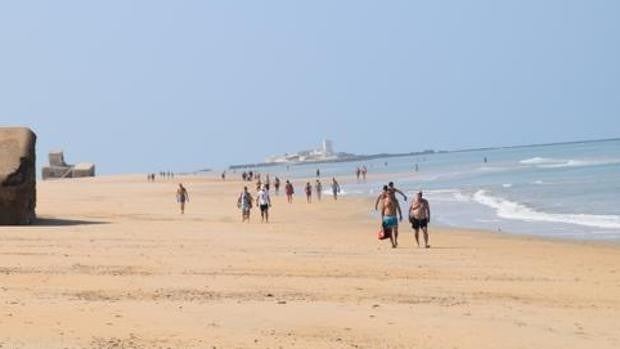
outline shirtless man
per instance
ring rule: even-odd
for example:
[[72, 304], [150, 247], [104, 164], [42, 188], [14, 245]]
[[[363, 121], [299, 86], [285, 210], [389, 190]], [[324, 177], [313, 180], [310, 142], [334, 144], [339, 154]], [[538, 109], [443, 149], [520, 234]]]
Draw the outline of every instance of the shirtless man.
[[394, 183], [393, 182], [389, 182], [387, 186], [384, 186], [383, 191], [377, 198], [375, 204], [375, 211], [376, 209], [377, 211], [379, 202], [383, 199], [384, 194], [387, 192], [398, 207], [398, 210], [400, 210], [400, 206], [398, 201], [396, 197], [396, 193], [398, 193], [402, 196], [405, 201], [407, 201], [407, 198], [405, 194], [400, 190], [394, 187]]
[[[382, 192], [378, 197], [375, 204], [375, 210], [378, 210], [378, 207], [379, 203], [384, 203], [384, 198], [388, 197], [393, 201], [396, 207], [398, 213], [402, 218], [402, 212], [400, 207], [396, 199], [395, 195], [394, 194], [390, 192], [389, 187], [390, 186], [384, 185], [382, 191]], [[382, 218], [383, 216], [383, 209], [382, 211]]]
[[421, 228], [423, 232], [424, 236], [425, 244], [425, 248], [430, 248], [427, 226], [430, 221], [431, 216], [430, 211], [430, 206], [427, 200], [422, 197], [422, 191], [418, 192], [415, 200], [411, 204], [409, 214], [409, 218], [413, 228], [415, 232], [415, 238], [419, 248], [420, 245], [419, 240], [419, 229]]
[[382, 217], [382, 223], [383, 229], [388, 229], [392, 230], [392, 234], [390, 235], [390, 239], [392, 244], [392, 248], [396, 248], [398, 245], [398, 227], [399, 217], [402, 222], [402, 214], [392, 198], [386, 191], [383, 195], [382, 202], [382, 207], [381, 211]]
[[179, 187], [177, 191], [176, 198], [177, 196], [177, 202], [179, 202], [180, 206], [181, 214], [184, 214], [185, 206], [186, 202], [189, 202], [189, 196], [187, 191], [185, 187], [180, 183], [179, 182]]

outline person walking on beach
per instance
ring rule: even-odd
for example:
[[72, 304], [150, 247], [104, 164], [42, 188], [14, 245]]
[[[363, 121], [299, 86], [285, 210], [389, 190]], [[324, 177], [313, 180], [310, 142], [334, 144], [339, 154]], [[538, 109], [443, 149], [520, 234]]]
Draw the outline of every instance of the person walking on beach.
[[359, 167], [357, 167], [355, 172], [357, 180], [358, 182], [360, 179], [361, 171]]
[[391, 230], [390, 239], [392, 244], [392, 248], [398, 248], [398, 234], [399, 236], [398, 228], [399, 220], [402, 221], [402, 213], [397, 205], [396, 205], [389, 192], [385, 191], [382, 195], [382, 206], [381, 210], [382, 222], [382, 226], [384, 230]]
[[319, 178], [320, 176], [320, 170], [321, 169], [317, 168], [316, 173], [316, 177]]
[[242, 215], [242, 222], [249, 222], [250, 220], [250, 213], [252, 206], [253, 199], [251, 195], [248, 191], [247, 185], [246, 187], [245, 185], [242, 192], [239, 196], [237, 202], [237, 206], [241, 209]]
[[366, 177], [368, 170], [366, 166], [367, 165], [363, 165], [361, 169], [361, 172], [363, 181], [366, 181]]
[[312, 184], [311, 186], [310, 182], [307, 182], [304, 189], [305, 191], [307, 202], [307, 203], [311, 203], [312, 189]]
[[257, 198], [256, 200], [261, 212], [261, 222], [269, 223], [269, 209], [271, 206], [271, 202], [270, 198], [269, 193], [265, 188], [264, 185], [259, 191], [257, 194]]
[[333, 176], [332, 181], [332, 186], [331, 184], [332, 189], [332, 192], [334, 200], [337, 200], [338, 196], [339, 192], [340, 194], [341, 189], [339, 184]]
[[422, 190], [417, 193], [416, 199], [412, 201], [409, 212], [409, 219], [415, 232], [415, 237], [418, 247], [420, 247], [419, 238], [419, 230], [422, 229], [424, 236], [425, 248], [430, 248], [428, 232], [428, 228], [427, 227], [430, 220], [431, 215], [430, 210], [430, 206], [427, 200], [422, 197], [423, 195]]
[[176, 194], [177, 202], [180, 204], [180, 208], [181, 214], [184, 214], [186, 202], [189, 202], [189, 197], [188, 192], [184, 186], [180, 183], [179, 182], [179, 187]]
[[279, 195], [280, 181], [281, 180], [277, 177], [275, 177], [274, 182], [274, 187], [276, 195]]
[[315, 189], [318, 201], [321, 201], [322, 193], [322, 184], [319, 179], [317, 179], [315, 185]]
[[294, 189], [293, 185], [291, 184], [289, 180], [286, 180], [285, 187], [285, 193], [287, 197], [287, 200], [289, 204], [292, 204], [293, 199]]
[[[375, 203], [375, 210], [378, 210], [379, 203], [380, 204], [384, 205], [384, 201], [386, 197], [390, 198], [392, 200], [398, 214], [402, 217], [402, 211], [398, 202], [395, 196], [390, 190], [389, 186], [384, 184], [381, 194], [379, 194]], [[382, 211], [382, 217], [383, 215], [383, 209]]]
[[406, 202], [407, 201], [407, 197], [406, 196], [402, 191], [395, 187], [393, 182], [389, 182], [387, 186], [384, 186], [384, 192], [381, 193], [377, 198], [375, 204], [375, 209], [377, 209], [379, 202], [383, 199], [383, 195], [387, 192], [387, 194], [391, 197], [395, 204], [398, 208], [400, 211], [400, 205], [396, 197], [396, 193], [401, 194], [403, 198]]

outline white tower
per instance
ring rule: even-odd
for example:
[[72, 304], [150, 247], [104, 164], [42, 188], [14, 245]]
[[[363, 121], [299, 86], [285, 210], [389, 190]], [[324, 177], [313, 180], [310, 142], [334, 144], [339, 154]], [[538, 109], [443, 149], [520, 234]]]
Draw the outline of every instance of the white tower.
[[332, 142], [333, 141], [325, 139], [323, 142], [322, 147], [324, 157], [325, 156], [330, 156], [334, 154]]

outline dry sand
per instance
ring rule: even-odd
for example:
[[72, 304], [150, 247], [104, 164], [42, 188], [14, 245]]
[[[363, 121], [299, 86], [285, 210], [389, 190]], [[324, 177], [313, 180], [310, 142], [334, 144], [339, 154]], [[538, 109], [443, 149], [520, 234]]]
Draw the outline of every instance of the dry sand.
[[235, 200], [242, 184], [205, 178], [183, 178], [191, 197], [186, 216], [179, 215], [175, 201], [176, 180], [147, 183], [143, 176], [39, 182], [38, 187], [38, 215], [44, 218], [36, 227], [0, 227], [0, 348], [491, 348], [620, 348], [620, 248], [616, 245], [556, 241], [432, 227], [432, 250], [414, 249], [411, 229], [403, 224], [399, 250], [376, 240], [377, 220], [371, 215], [372, 199], [351, 198], [307, 205], [299, 194], [294, 205], [287, 205], [282, 197], [275, 198], [271, 225], [257, 223], [258, 211], [254, 210], [251, 224], [241, 224]]

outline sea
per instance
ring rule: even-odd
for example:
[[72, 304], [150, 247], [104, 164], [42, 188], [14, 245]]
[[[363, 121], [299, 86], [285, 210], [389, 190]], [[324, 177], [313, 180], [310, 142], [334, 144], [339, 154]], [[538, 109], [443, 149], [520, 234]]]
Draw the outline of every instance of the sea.
[[[331, 178], [349, 177], [341, 185], [342, 195], [376, 197], [385, 183], [391, 181], [411, 199], [419, 190], [430, 201], [433, 225], [489, 230], [509, 234], [527, 234], [551, 238], [589, 240], [609, 240], [620, 241], [620, 139], [609, 140], [499, 148], [383, 158], [362, 162], [346, 162], [265, 167], [258, 169], [261, 173], [292, 180], [300, 194], [305, 181], [316, 179], [316, 170], [320, 169], [322, 182], [327, 194]], [[356, 168], [363, 165], [369, 169], [369, 180], [350, 180]], [[369, 206], [369, 215], [377, 215], [373, 208]], [[409, 203], [401, 200], [401, 207], [408, 207]]]

